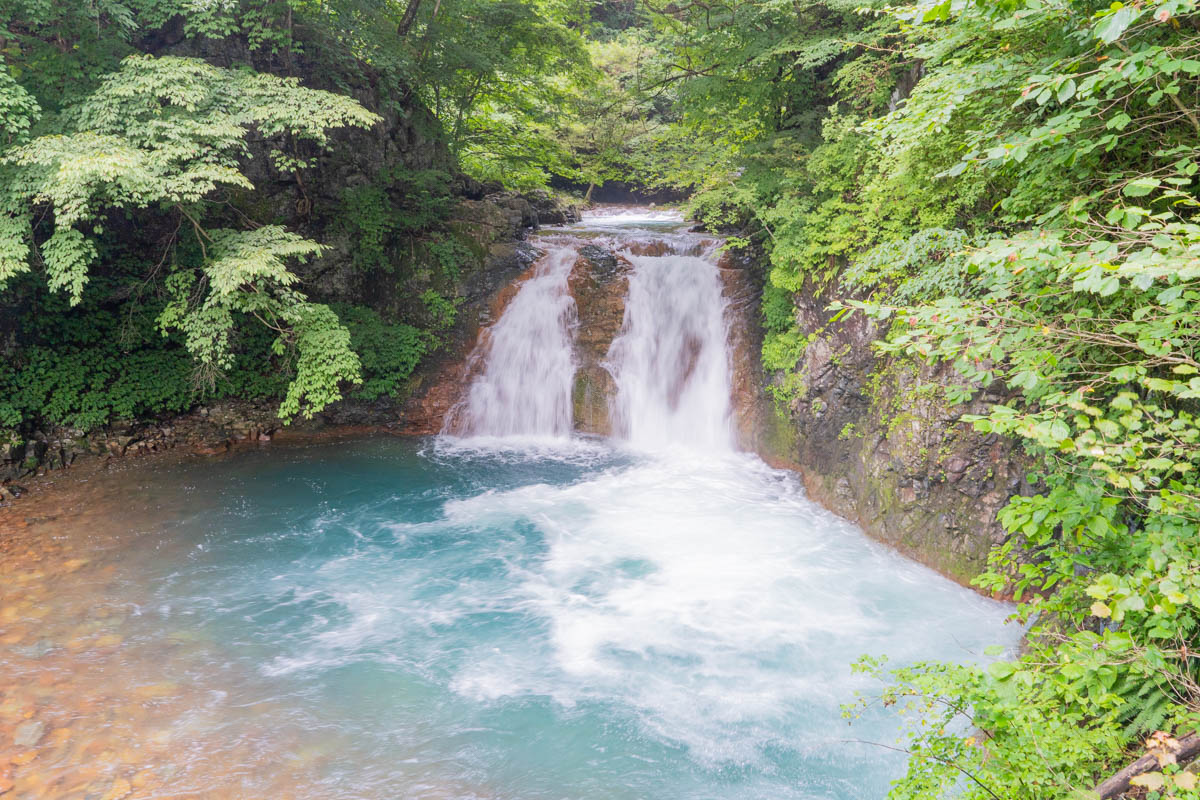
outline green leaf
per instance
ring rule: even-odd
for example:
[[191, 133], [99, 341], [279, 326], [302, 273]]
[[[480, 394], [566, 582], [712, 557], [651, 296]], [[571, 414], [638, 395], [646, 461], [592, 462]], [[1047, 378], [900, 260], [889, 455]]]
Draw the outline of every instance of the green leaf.
[[1139, 178], [1128, 182], [1123, 188], [1122, 192], [1125, 196], [1132, 197], [1141, 197], [1149, 194], [1161, 185], [1157, 179], [1151, 178]]
[[988, 665], [988, 673], [997, 680], [1002, 681], [1007, 679], [1013, 675], [1016, 670], [1015, 666], [1012, 662], [997, 661]]
[[1060, 85], [1057, 91], [1057, 99], [1060, 104], [1064, 104], [1074, 97], [1077, 90], [1077, 86], [1074, 79], [1068, 79]]
[[1098, 21], [1093, 30], [1095, 36], [1103, 43], [1110, 44], [1120, 38], [1139, 15], [1138, 11], [1135, 7], [1126, 5], [1119, 8], [1114, 12], [1109, 13]]
[[1106, 121], [1106, 128], [1111, 129], [1121, 130], [1128, 126], [1132, 119], [1126, 112], [1119, 112]]

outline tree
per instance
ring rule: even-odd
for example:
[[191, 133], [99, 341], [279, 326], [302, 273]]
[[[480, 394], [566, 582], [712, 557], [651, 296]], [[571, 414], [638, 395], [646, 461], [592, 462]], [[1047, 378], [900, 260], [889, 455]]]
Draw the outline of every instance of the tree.
[[[172, 215], [194, 235], [201, 254], [193, 265], [164, 253], [165, 284], [172, 298], [158, 321], [163, 331], [180, 330], [206, 381], [232, 364], [230, 337], [237, 313], [249, 315], [276, 332], [275, 353], [295, 350], [296, 373], [280, 408], [281, 416], [308, 415], [340, 397], [338, 383], [359, 381], [359, 361], [349, 347], [349, 334], [327, 307], [307, 302], [287, 264], [320, 253], [321, 245], [272, 225], [245, 230], [208, 227], [215, 195], [220, 189], [254, 189], [239, 164], [251, 154], [246, 139], [252, 129], [270, 142], [269, 157], [280, 174], [292, 172], [304, 164], [300, 145], [328, 146], [330, 129], [375, 125], [379, 118], [346, 97], [301, 87], [297, 80], [215, 67], [195, 59], [132, 55], [91, 94], [63, 114], [69, 123], [62, 132], [35, 137], [10, 148], [4, 155], [3, 224], [0, 229], [0, 285], [39, 265], [51, 288], [65, 292], [77, 303], [98, 256], [96, 238], [104, 233], [106, 216], [115, 211]], [[18, 123], [12, 135], [18, 139], [25, 128]]]

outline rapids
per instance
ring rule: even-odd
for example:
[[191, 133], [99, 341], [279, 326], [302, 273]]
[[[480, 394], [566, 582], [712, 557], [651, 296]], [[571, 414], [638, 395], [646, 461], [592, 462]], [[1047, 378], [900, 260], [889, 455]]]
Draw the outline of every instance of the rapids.
[[[416, 440], [377, 437], [239, 451], [217, 462], [185, 461], [100, 475], [88, 487], [88, 510], [34, 519], [44, 542], [68, 542], [86, 566], [17, 560], [21, 572], [0, 591], [5, 726], [30, 711], [50, 729], [72, 729], [29, 766], [42, 776], [42, 797], [148, 774], [146, 796], [345, 798], [504, 798], [508, 800], [877, 800], [904, 765], [900, 755], [867, 742], [896, 745], [896, 719], [874, 711], [849, 727], [839, 708], [873, 686], [848, 667], [860, 653], [887, 654], [895, 664], [928, 658], [979, 660], [988, 644], [1014, 645], [1021, 632], [1003, 624], [1009, 608], [973, 594], [887, 549], [806, 499], [795, 478], [734, 449], [724, 307], [713, 242], [685, 232], [670, 212], [623, 212], [541, 235], [546, 256], [481, 341], [474, 381], [464, 389], [455, 435]], [[624, 321], [607, 354], [617, 435], [612, 439], [572, 436], [570, 395], [577, 316], [565, 282], [583, 242], [614, 248], [631, 264]], [[638, 255], [651, 240], [670, 244], [664, 255]]]

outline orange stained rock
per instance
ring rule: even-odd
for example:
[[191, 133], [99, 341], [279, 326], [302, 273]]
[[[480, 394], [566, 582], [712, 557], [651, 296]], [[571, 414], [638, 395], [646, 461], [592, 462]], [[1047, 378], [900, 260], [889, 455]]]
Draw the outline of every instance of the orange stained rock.
[[27, 764], [34, 760], [38, 755], [38, 750], [29, 750], [14, 756], [12, 756], [10, 760], [12, 764], [19, 766]]
[[154, 699], [172, 696], [178, 693], [178, 685], [168, 682], [159, 683], [140, 686], [135, 689], [135, 693], [140, 697], [147, 699]]

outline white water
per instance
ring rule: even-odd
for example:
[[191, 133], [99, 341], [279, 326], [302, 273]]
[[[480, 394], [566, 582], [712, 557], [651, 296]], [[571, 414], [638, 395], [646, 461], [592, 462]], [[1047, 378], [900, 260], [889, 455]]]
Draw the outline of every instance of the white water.
[[[678, 446], [723, 453], [732, 448], [730, 372], [724, 299], [713, 248], [703, 248], [704, 238], [670, 230], [652, 234], [650, 229], [678, 228], [682, 221], [676, 212], [622, 209], [591, 215], [577, 229], [598, 230], [608, 234], [596, 243], [610, 247], [632, 263], [622, 329], [610, 346], [605, 363], [618, 388], [610, 403], [614, 434], [638, 448], [650, 450]], [[566, 285], [579, 248], [593, 240], [558, 236], [539, 263], [535, 275], [519, 287], [517, 294], [471, 357], [483, 361], [484, 367], [452, 414], [446, 431], [473, 437], [568, 437], [572, 429], [571, 393], [575, 367], [571, 351], [577, 315]], [[637, 256], [623, 248], [629, 243], [670, 240], [673, 252], [692, 252], [700, 255]]]
[[552, 248], [538, 263], [534, 276], [522, 284], [499, 321], [490, 328], [485, 342], [472, 357], [485, 359], [485, 371], [471, 385], [464, 399], [449, 417], [449, 430], [466, 435], [563, 437], [569, 435], [572, 427], [571, 394], [574, 371], [572, 344], [576, 316], [574, 302], [567, 290], [567, 279], [577, 255], [572, 247]]
[[638, 448], [654, 449], [675, 445], [710, 451], [727, 451], [732, 445], [728, 335], [725, 324], [725, 302], [717, 270], [710, 257], [668, 255], [660, 257], [628, 255], [634, 266], [629, 286], [622, 332], [613, 342], [608, 357], [618, 390], [613, 406], [614, 430]]
[[[886, 653], [897, 665], [925, 659], [978, 660], [989, 643], [1013, 644], [1020, 631], [1004, 627], [1006, 606], [984, 599], [868, 540], [853, 526], [811, 503], [792, 477], [734, 449], [726, 304], [714, 255], [702, 237], [678, 232], [680, 219], [663, 212], [618, 212], [595, 216], [549, 240], [554, 243], [535, 278], [523, 285], [478, 355], [487, 365], [461, 404], [469, 439], [441, 438], [436, 457], [534, 470], [528, 482], [446, 501], [444, 519], [394, 526], [400, 542], [448, 538], [466, 545], [455, 558], [486, 558], [503, 577], [455, 581], [432, 605], [403, 581], [370, 602], [371, 636], [393, 637], [421, 664], [443, 661], [446, 639], [421, 639], [427, 621], [479, 630], [477, 621], [494, 614], [510, 621], [515, 632], [488, 632], [476, 643], [455, 641], [449, 689], [481, 710], [505, 709], [514, 716], [490, 730], [519, 731], [546, 762], [524, 762], [518, 783], [556, 774], [545, 792], [529, 784], [505, 797], [852, 800], [881, 798], [903, 761], [861, 740], [895, 744], [894, 720], [874, 715], [849, 730], [839, 708], [871, 685], [848, 668], [857, 655]], [[632, 263], [622, 329], [609, 348], [606, 364], [618, 387], [610, 404], [615, 434], [628, 448], [570, 436], [573, 310], [565, 290], [576, 249], [589, 242], [613, 250]], [[665, 240], [676, 255], [634, 255], [638, 245]], [[341, 641], [333, 652], [315, 654], [317, 664], [344, 664]], [[576, 477], [545, 478], [550, 464], [557, 471], [592, 465]], [[440, 581], [439, 564], [415, 582]]]

